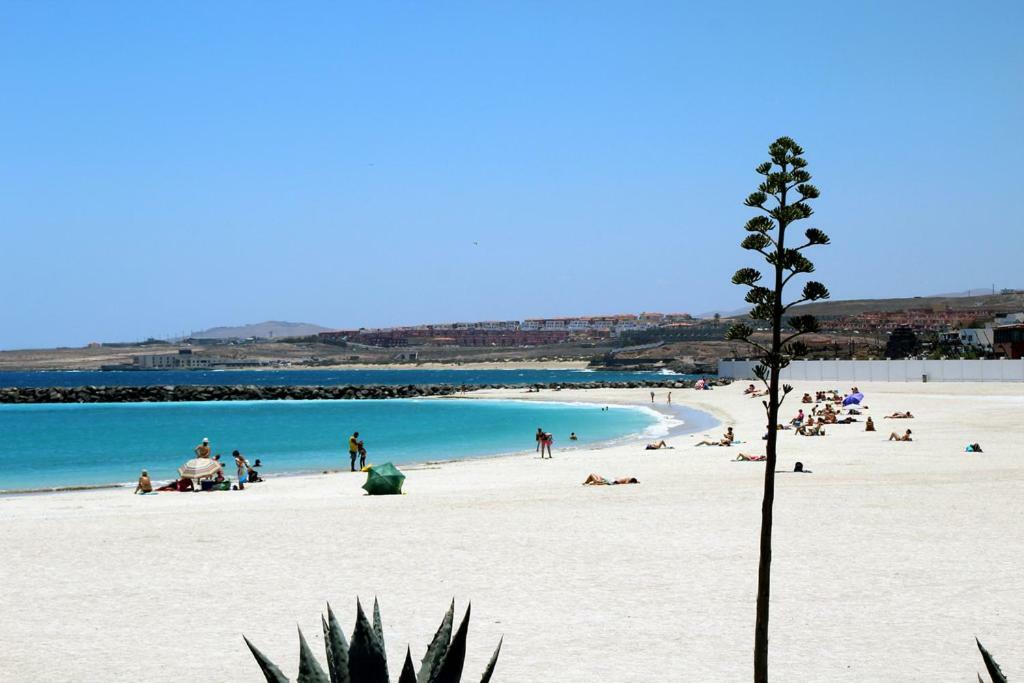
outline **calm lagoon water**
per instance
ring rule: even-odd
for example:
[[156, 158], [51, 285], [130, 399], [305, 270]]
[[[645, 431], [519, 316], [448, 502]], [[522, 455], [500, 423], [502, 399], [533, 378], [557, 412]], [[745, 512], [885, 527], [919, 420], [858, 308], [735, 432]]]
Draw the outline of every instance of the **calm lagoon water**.
[[145, 467], [156, 482], [171, 479], [203, 437], [210, 437], [212, 449], [229, 460], [232, 449], [239, 449], [251, 462], [260, 457], [268, 474], [348, 467], [347, 437], [358, 430], [366, 445], [369, 462], [411, 463], [532, 450], [537, 427], [555, 434], [555, 448], [570, 446], [569, 433], [575, 431], [583, 444], [607, 441], [646, 431], [652, 436], [667, 432], [667, 420], [650, 409], [612, 406], [605, 412], [599, 406], [518, 401], [408, 399], [404, 400], [191, 402], [181, 403], [0, 405], [0, 491], [132, 482]]

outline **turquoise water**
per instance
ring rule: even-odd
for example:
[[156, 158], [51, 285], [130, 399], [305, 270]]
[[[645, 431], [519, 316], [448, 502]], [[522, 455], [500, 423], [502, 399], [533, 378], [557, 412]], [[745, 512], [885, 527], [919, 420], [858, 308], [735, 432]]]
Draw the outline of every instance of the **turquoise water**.
[[155, 482], [176, 478], [176, 468], [192, 456], [192, 449], [205, 437], [210, 438], [212, 450], [230, 461], [231, 450], [238, 449], [252, 462], [260, 457], [266, 474], [348, 468], [347, 437], [358, 430], [368, 450], [368, 462], [408, 463], [533, 450], [535, 429], [541, 427], [555, 435], [555, 450], [570, 445], [569, 434], [575, 430], [582, 444], [606, 441], [647, 430], [654, 434], [663, 423], [651, 410], [613, 406], [606, 412], [597, 406], [514, 401], [414, 400], [197, 402], [175, 403], [0, 405], [0, 491], [132, 482], [145, 467]]

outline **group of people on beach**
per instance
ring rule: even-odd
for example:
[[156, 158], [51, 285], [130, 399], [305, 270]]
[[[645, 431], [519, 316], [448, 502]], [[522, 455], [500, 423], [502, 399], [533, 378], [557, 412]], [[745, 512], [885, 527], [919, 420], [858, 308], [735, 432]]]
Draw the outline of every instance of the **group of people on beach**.
[[366, 459], [367, 453], [364, 442], [360, 437], [360, 433], [356, 430], [348, 440], [348, 447], [350, 459], [350, 468], [352, 472], [356, 472], [356, 459], [359, 459], [359, 472], [366, 468]]
[[198, 480], [200, 490], [244, 490], [246, 483], [254, 483], [263, 481], [257, 469], [263, 465], [259, 458], [252, 465], [237, 449], [232, 452], [237, 474], [237, 484], [232, 484], [229, 478], [225, 476], [220, 454], [212, 455], [209, 438], [205, 438], [193, 449], [196, 459], [210, 460], [218, 464], [215, 473], [195, 479], [191, 477], [183, 476], [155, 489], [147, 470], [142, 470], [134, 494], [151, 494], [157, 492], [177, 492], [195, 491]]

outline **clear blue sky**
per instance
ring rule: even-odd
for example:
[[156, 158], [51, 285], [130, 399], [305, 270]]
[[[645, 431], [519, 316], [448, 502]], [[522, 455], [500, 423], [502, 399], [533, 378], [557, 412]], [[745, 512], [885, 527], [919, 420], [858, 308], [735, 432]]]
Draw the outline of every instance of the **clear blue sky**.
[[456, 2], [246, 3], [7, 2], [0, 5], [0, 288], [0, 348], [138, 339], [224, 324], [280, 319], [343, 326], [654, 310], [699, 312], [737, 307], [743, 292], [728, 281], [736, 267], [753, 264], [738, 246], [749, 211], [740, 204], [758, 180], [753, 171], [771, 140], [785, 133], [802, 143], [821, 192], [815, 221], [835, 242], [813, 255], [835, 298], [924, 294], [987, 286], [1024, 286], [1020, 165], [1024, 159], [1024, 2], [737, 3]]

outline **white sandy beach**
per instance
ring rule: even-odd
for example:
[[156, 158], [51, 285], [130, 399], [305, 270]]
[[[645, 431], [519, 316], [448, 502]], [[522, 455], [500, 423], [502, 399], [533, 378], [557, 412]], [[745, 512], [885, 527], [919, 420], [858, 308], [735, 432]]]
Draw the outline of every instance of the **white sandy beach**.
[[[473, 613], [465, 679], [476, 681], [501, 635], [505, 640], [495, 681], [741, 681], [750, 679], [762, 463], [732, 462], [737, 452], [763, 454], [764, 409], [737, 384], [712, 391], [673, 390], [673, 401], [706, 410], [735, 427], [742, 444], [729, 448], [691, 446], [702, 434], [670, 438], [675, 450], [645, 451], [640, 441], [603, 449], [560, 451], [567, 435], [556, 435], [555, 459], [541, 462], [534, 453], [410, 470], [402, 497], [365, 497], [359, 488], [365, 477], [348, 473], [271, 479], [239, 493], [134, 495], [123, 489], [0, 498], [0, 615], [0, 679], [14, 681], [254, 681], [262, 678], [240, 635], [245, 634], [294, 678], [297, 668], [297, 622], [322, 661], [320, 616], [328, 599], [347, 628], [353, 621], [356, 596], [381, 602], [390, 667], [396, 678], [408, 643], [417, 664], [452, 596], [460, 613], [472, 599]], [[823, 439], [781, 433], [780, 471], [800, 459], [814, 474], [779, 474], [777, 485], [770, 672], [778, 681], [970, 681], [982, 665], [973, 640], [977, 634], [1011, 677], [1024, 675], [1024, 419], [1024, 384], [865, 384], [860, 385], [879, 431], [865, 434], [862, 423], [831, 426]], [[650, 404], [648, 389], [545, 392], [486, 391], [486, 397]], [[636, 486], [586, 487], [579, 485], [589, 472], [640, 478]], [[798, 411], [800, 393], [826, 387], [800, 383], [782, 410], [786, 417]], [[916, 438], [912, 443], [887, 443], [888, 431], [910, 427]], [[910, 409], [916, 420], [883, 420], [882, 414]], [[965, 444], [981, 442], [985, 454], [964, 454]]]

